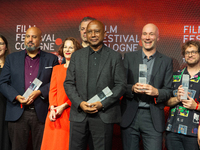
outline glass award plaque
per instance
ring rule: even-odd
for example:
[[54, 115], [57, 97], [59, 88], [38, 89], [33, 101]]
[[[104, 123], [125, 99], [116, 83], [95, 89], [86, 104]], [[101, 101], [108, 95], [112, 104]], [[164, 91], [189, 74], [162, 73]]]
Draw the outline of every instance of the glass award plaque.
[[105, 88], [99, 93], [94, 96], [89, 100], [86, 102], [91, 103], [93, 103], [98, 101], [102, 102], [101, 101], [105, 100], [105, 99], [113, 94], [109, 87], [108, 86]]
[[180, 99], [186, 99], [187, 100], [188, 91], [189, 85], [189, 75], [185, 74], [183, 74], [182, 79], [182, 87], [184, 90], [184, 95], [180, 97], [182, 98]]
[[25, 96], [26, 100], [30, 94], [34, 91], [38, 90], [42, 83], [43, 82], [38, 79], [36, 77], [29, 87], [25, 92], [23, 95], [24, 98]]
[[144, 84], [148, 83], [147, 82], [147, 65], [145, 64], [139, 64], [139, 83]]

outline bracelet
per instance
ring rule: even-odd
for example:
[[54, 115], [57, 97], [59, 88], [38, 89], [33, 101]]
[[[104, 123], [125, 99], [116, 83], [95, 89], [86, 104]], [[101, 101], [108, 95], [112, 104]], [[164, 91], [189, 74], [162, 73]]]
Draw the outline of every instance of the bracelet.
[[198, 102], [195, 110], [199, 109], [198, 108], [199, 104]]
[[57, 110], [55, 109], [50, 109], [50, 111], [55, 111], [56, 114]]

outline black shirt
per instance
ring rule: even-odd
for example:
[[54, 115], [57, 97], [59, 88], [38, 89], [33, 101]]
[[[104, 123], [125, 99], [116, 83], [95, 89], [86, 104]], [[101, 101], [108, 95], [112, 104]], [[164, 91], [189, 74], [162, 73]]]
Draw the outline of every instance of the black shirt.
[[96, 86], [97, 74], [99, 66], [100, 59], [102, 50], [102, 48], [97, 51], [95, 51], [90, 47], [89, 46], [90, 51], [89, 52], [89, 56], [88, 65], [89, 63], [88, 70], [88, 89], [87, 87], [88, 93], [88, 100], [93, 97], [93, 96], [97, 94]]

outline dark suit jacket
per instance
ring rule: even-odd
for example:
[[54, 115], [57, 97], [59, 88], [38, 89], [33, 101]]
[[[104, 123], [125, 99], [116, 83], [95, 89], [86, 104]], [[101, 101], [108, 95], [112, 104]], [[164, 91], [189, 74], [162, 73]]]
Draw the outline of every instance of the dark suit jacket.
[[[165, 131], [164, 130], [164, 102], [168, 100], [169, 99], [171, 95], [171, 91], [173, 72], [173, 68], [172, 59], [162, 54], [157, 51], [157, 55], [154, 64], [152, 72], [152, 76], [149, 84], [158, 89], [159, 93], [159, 96], [154, 98], [155, 97], [149, 96], [151, 100], [150, 103], [150, 110], [154, 127], [159, 132]], [[122, 118], [121, 127], [125, 128], [129, 126], [133, 120], [137, 112], [139, 101], [138, 96], [139, 98], [140, 94], [132, 93], [131, 89], [133, 85], [137, 83], [138, 82], [139, 72], [139, 64], [143, 64], [142, 54], [142, 50], [124, 54], [124, 63], [126, 71], [127, 79], [127, 89], [126, 94], [125, 94], [121, 104], [122, 110]], [[156, 102], [153, 101], [156, 100]]]
[[[7, 100], [6, 118], [5, 116], [6, 121], [17, 121], [21, 116], [24, 110], [24, 106], [23, 108], [20, 107], [20, 103], [14, 99], [18, 95], [23, 95], [25, 91], [25, 79], [24, 75], [25, 61], [25, 49], [24, 51], [16, 52], [11, 54], [7, 56], [0, 78], [0, 89], [3, 94], [7, 99], [8, 101]], [[38, 73], [37, 78], [43, 82], [39, 89], [41, 91], [42, 95], [38, 97], [34, 100], [34, 104], [37, 116], [39, 120], [40, 121], [44, 123], [48, 110], [48, 97], [50, 80], [52, 71], [52, 67], [58, 64], [58, 60], [57, 56], [53, 55], [53, 54], [42, 51], [41, 50], [40, 56], [40, 60]]]
[[[108, 86], [112, 91], [113, 95], [105, 99], [102, 103], [104, 107], [103, 110], [99, 111], [98, 113], [101, 119], [105, 123], [116, 123], [121, 121], [121, 113], [120, 109], [119, 98], [125, 93], [126, 83], [125, 72], [122, 60], [120, 54], [105, 46], [103, 47], [99, 64], [99, 67], [97, 75], [97, 80], [96, 85], [97, 93], [101, 92], [104, 88]], [[72, 102], [70, 114], [70, 121], [81, 122], [84, 120], [87, 114], [84, 111], [80, 110], [79, 106], [82, 101], [88, 101], [87, 96], [88, 68], [89, 46], [73, 53], [70, 62], [67, 72], [67, 76], [64, 85], [66, 93], [71, 101]]]

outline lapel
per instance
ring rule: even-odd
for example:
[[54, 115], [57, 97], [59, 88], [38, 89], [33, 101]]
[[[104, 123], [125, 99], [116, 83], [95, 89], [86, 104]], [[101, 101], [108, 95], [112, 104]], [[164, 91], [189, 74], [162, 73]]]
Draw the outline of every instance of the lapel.
[[[44, 59], [46, 59], [45, 56], [45, 51], [44, 53], [41, 49], [40, 53], [40, 57], [39, 68], [37, 78], [39, 79], [42, 71], [44, 68], [46, 60]], [[53, 67], [53, 66], [52, 65], [52, 67]]]
[[25, 90], [25, 79], [24, 81], [25, 77], [25, 54], [26, 56], [25, 51], [27, 50], [24, 50], [20, 53], [23, 53], [19, 55], [19, 60], [18, 58], [19, 64], [19, 66], [24, 66], [22, 67], [18, 67], [22, 69], [18, 69], [18, 73], [22, 75], [19, 75], [22, 77], [20, 78], [24, 80], [21, 80], [22, 84], [22, 87], [24, 87], [24, 92]]
[[157, 55], [155, 59], [152, 71], [152, 75], [150, 81], [150, 82], [153, 86], [153, 82], [151, 82], [155, 80], [153, 80], [156, 74], [160, 68], [160, 67], [162, 63], [162, 56], [157, 50]]
[[110, 54], [106, 47], [103, 45], [100, 59], [99, 66], [97, 74], [97, 81], [98, 81], [100, 74], [104, 67], [105, 63], [106, 63], [108, 58]]
[[135, 60], [133, 66], [134, 66], [136, 67], [132, 70], [134, 70], [138, 73], [134, 76], [134, 78], [135, 76], [134, 81], [138, 81], [134, 83], [137, 83], [138, 82], [139, 76], [139, 64], [143, 64], [142, 54], [142, 50], [143, 49], [139, 50], [136, 52], [134, 53], [136, 53], [135, 58]]

